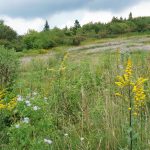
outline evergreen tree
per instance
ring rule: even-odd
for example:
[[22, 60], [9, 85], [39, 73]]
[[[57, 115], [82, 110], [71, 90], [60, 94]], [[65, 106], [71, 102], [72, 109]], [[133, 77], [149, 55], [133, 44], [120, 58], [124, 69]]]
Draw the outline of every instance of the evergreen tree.
[[1, 20], [0, 18], [0, 24], [3, 25], [4, 24], [4, 20]]
[[111, 22], [119, 22], [119, 19], [116, 17], [114, 15]]
[[80, 24], [78, 20], [75, 20], [74, 27], [73, 26], [73, 31], [74, 35], [76, 35], [77, 29], [82, 27], [80, 25]]
[[48, 31], [49, 29], [49, 25], [47, 19], [44, 27], [44, 31]]
[[129, 16], [129, 20], [132, 20], [133, 19], [132, 14], [130, 11]]
[[80, 28], [81, 26], [78, 20], [75, 20], [74, 27], [76, 29]]
[[123, 21], [123, 19], [124, 18], [120, 17], [120, 21]]

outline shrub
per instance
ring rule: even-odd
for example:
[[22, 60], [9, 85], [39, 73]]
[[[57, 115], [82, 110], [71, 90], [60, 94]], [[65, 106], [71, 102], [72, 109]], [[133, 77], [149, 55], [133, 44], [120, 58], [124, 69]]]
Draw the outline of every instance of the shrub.
[[76, 36], [73, 38], [72, 45], [78, 46], [78, 44], [79, 46], [81, 42], [85, 40], [85, 38], [81, 36]]
[[126, 23], [112, 23], [114, 24], [110, 24], [109, 28], [109, 32], [112, 34], [122, 34], [127, 32], [131, 29], [130, 28]]
[[13, 48], [14, 48], [16, 52], [24, 51], [22, 50], [26, 47], [25, 46], [22, 39], [21, 38], [17, 38], [19, 39], [13, 41], [12, 44], [11, 50]]
[[0, 39], [5, 39], [9, 41], [11, 41], [17, 38], [17, 35], [16, 31], [13, 30], [13, 29], [6, 25], [2, 23], [0, 23]]
[[5, 39], [0, 39], [0, 45], [2, 45], [7, 48], [10, 49], [8, 48], [12, 48], [12, 43], [9, 41]]
[[54, 47], [56, 45], [55, 41], [54, 41], [50, 39], [49, 40], [47, 39], [48, 40], [43, 40], [42, 43], [42, 48], [47, 49]]
[[24, 49], [24, 45], [22, 41], [21, 40], [17, 40], [11, 41], [11, 42], [5, 39], [1, 39], [0, 41], [0, 45], [3, 45], [5, 48], [10, 49], [14, 48], [16, 52], [17, 51], [18, 52], [23, 50]]
[[17, 74], [18, 62], [18, 61], [15, 51], [12, 49], [8, 50], [10, 49], [4, 48], [4, 46], [0, 46], [0, 82], [1, 88], [4, 87], [9, 86], [7, 85], [11, 85], [11, 84], [14, 80]]

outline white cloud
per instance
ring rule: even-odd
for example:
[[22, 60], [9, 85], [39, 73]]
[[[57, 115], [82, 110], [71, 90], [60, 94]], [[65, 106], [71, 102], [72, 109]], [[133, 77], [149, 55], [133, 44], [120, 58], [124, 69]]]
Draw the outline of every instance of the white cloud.
[[82, 18], [80, 22], [83, 24], [90, 22], [90, 21], [97, 22], [99, 21], [104, 23], [107, 22], [111, 21], [112, 17], [115, 16], [119, 18], [122, 16], [124, 18], [128, 18], [129, 13], [132, 12], [133, 16], [133, 17], [144, 16], [150, 16], [150, 10], [149, 12], [150, 5], [150, 1], [146, 1], [148, 2], [142, 2], [134, 6], [123, 11], [120, 11], [120, 13], [114, 13], [110, 12], [106, 11], [108, 12], [103, 11], [91, 12], [87, 11], [89, 12], [82, 13]]
[[[58, 13], [52, 16], [48, 17], [48, 21], [51, 28], [52, 28], [55, 26], [62, 28], [66, 26], [73, 26], [75, 18], [76, 19], [78, 19], [82, 25], [91, 21], [96, 22], [100, 21], [101, 22], [107, 22], [111, 20], [113, 16], [118, 16], [118, 17], [122, 16], [123, 18], [126, 17], [127, 19], [129, 12], [132, 12], [133, 16], [133, 17], [142, 16], [150, 16], [150, 10], [149, 12], [150, 5], [150, 1], [147, 0], [147, 1], [139, 3], [138, 4], [119, 13], [114, 13], [107, 11], [94, 11], [96, 12], [85, 10], [80, 10], [76, 11], [64, 12]], [[6, 24], [10, 26], [20, 34], [22, 34], [26, 33], [29, 29], [33, 29], [38, 31], [42, 30], [43, 26], [44, 26], [45, 20], [41, 18], [37, 18], [30, 20], [32, 19], [13, 18], [5, 16], [1, 16], [0, 18], [4, 19]]]
[[139, 3], [139, 4], [125, 10], [122, 15], [127, 16], [125, 14], [129, 13], [127, 12], [132, 12], [133, 16], [133, 17], [144, 16], [150, 16], [150, 1], [148, 0], [147, 1]]
[[11, 18], [7, 16], [4, 16], [0, 17], [1, 18], [5, 21], [5, 24], [9, 26], [15, 30], [16, 32], [17, 30], [17, 33], [21, 35], [26, 33], [29, 29], [33, 29], [37, 31], [40, 31], [42, 28], [45, 22], [42, 18], [36, 18], [31, 20], [20, 18]]
[[113, 12], [117, 12], [123, 9], [127, 8], [136, 4], [142, 1], [147, 1], [145, 0], [112, 0], [114, 1], [110, 0], [0, 0], [0, 14], [2, 14], [15, 17], [19, 17], [21, 16], [26, 18], [39, 17], [45, 17], [49, 15], [53, 15], [57, 13], [61, 13], [63, 11], [69, 11], [67, 12], [84, 9], [89, 10], [95, 11], [102, 10], [110, 10]]
[[81, 21], [81, 24], [84, 24], [92, 21], [93, 22], [100, 22], [98, 21], [105, 23], [111, 20], [113, 15], [111, 12], [97, 11], [99, 12], [85, 12]]

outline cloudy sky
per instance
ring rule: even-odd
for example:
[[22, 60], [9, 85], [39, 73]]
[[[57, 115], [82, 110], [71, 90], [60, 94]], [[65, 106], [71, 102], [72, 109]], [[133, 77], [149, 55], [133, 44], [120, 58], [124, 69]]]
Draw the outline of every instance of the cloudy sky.
[[75, 18], [79, 20], [82, 25], [91, 21], [96, 22], [100, 21], [102, 22], [106, 22], [110, 21], [113, 16], [124, 17], [128, 17], [129, 12], [132, 12], [133, 16], [133, 17], [142, 16], [150, 16], [150, 0], [0, 0], [0, 19], [4, 20], [6, 24], [10, 26], [20, 34], [24, 34], [25, 33], [30, 29], [34, 29], [38, 31], [42, 30], [43, 27], [45, 23], [46, 18], [47, 19], [51, 28], [55, 26], [62, 28], [66, 26], [72, 26], [74, 22]]

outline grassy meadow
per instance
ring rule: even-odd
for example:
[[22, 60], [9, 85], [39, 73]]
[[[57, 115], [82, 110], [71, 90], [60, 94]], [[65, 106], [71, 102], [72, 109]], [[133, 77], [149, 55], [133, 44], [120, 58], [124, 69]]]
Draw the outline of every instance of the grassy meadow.
[[[47, 59], [34, 59], [27, 63], [20, 63], [18, 70], [16, 81], [11, 84], [11, 90], [9, 92], [1, 91], [0, 96], [0, 149], [5, 150], [13, 149], [11, 150], [126, 150], [130, 149], [137, 150], [146, 150], [150, 149], [150, 120], [149, 116], [150, 102], [150, 81], [145, 79], [150, 79], [150, 52], [142, 50], [140, 51], [125, 51], [118, 49], [114, 51], [109, 50], [100, 52], [86, 53], [83, 51], [72, 51], [74, 52], [57, 51]], [[141, 89], [142, 97], [138, 104], [135, 104], [135, 97], [139, 94], [133, 91], [134, 86]], [[120, 86], [116, 84], [119, 74], [123, 79], [124, 85]], [[140, 76], [143, 80], [138, 82]], [[7, 103], [3, 104], [5, 99], [7, 99]], [[124, 74], [128, 76], [126, 81]], [[10, 109], [6, 108], [10, 105]]]

